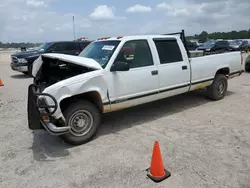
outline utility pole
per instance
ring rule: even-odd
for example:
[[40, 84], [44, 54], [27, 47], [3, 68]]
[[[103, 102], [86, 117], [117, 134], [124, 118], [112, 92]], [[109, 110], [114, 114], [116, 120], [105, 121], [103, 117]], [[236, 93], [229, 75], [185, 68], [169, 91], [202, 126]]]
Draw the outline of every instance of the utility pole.
[[74, 40], [76, 40], [75, 31], [75, 19], [73, 15], [73, 30]]

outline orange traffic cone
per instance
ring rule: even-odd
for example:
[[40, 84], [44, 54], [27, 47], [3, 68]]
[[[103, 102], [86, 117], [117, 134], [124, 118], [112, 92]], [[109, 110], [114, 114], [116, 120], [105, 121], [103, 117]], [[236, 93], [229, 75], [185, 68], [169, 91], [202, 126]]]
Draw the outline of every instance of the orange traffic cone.
[[147, 169], [147, 176], [152, 180], [155, 182], [160, 182], [171, 176], [171, 173], [164, 169], [164, 167], [162, 157], [161, 155], [160, 148], [158, 141], [155, 141], [153, 151], [151, 162], [151, 167]]
[[0, 86], [4, 86], [4, 85], [1, 78], [0, 79]]

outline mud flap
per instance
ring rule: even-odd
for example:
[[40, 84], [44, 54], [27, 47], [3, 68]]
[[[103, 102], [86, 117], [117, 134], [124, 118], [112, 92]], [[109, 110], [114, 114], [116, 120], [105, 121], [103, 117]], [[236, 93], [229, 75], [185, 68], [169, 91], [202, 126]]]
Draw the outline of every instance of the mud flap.
[[43, 129], [43, 127], [41, 123], [40, 122], [40, 113], [38, 109], [37, 108], [37, 101], [38, 95], [37, 97], [36, 92], [37, 86], [33, 84], [31, 84], [28, 88], [28, 102], [27, 106], [28, 116], [28, 123], [29, 129], [34, 130]]

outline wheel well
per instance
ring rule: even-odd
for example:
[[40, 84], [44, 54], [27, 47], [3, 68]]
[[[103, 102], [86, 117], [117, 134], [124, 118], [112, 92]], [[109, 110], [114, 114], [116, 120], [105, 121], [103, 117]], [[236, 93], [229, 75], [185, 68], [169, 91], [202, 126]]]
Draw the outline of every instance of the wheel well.
[[60, 103], [60, 107], [62, 111], [63, 112], [71, 103], [76, 102], [80, 100], [87, 100], [91, 102], [102, 112], [103, 112], [103, 106], [101, 97], [99, 93], [95, 91], [91, 91], [93, 92], [88, 92], [83, 94], [77, 95], [67, 98], [63, 99]]
[[223, 68], [219, 69], [216, 73], [216, 75], [219, 74], [225, 74], [223, 75], [228, 76], [230, 72], [229, 68]]

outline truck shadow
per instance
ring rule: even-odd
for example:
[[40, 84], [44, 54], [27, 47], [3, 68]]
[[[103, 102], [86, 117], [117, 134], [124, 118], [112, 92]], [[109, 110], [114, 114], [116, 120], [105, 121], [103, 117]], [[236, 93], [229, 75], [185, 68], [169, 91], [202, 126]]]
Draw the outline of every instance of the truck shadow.
[[32, 78], [30, 76], [23, 74], [18, 74], [14, 75], [11, 75], [11, 78], [18, 79], [25, 79]]
[[[216, 102], [211, 100], [206, 97], [205, 92], [201, 91], [195, 91], [168, 98], [150, 103], [141, 105], [136, 107], [132, 107], [132, 108], [107, 114], [104, 115], [103, 122], [104, 122], [100, 128], [97, 137], [107, 134], [118, 132], [121, 130], [129, 128], [138, 125], [149, 122], [154, 121], [165, 116], [169, 116], [173, 114], [177, 113], [199, 106], [203, 105], [207, 103]], [[235, 93], [234, 92], [228, 91], [226, 94], [227, 97]]]
[[59, 138], [51, 135], [45, 131], [34, 131], [33, 134], [33, 141], [32, 145], [30, 149], [32, 150], [33, 154], [33, 159], [37, 161], [52, 161], [57, 160], [54, 158], [60, 158], [68, 156], [71, 153], [67, 150], [73, 146], [71, 146], [65, 143]]
[[[188, 93], [153, 102], [124, 110], [107, 114], [103, 116], [103, 123], [98, 131], [97, 136], [93, 139], [98, 139], [103, 135], [114, 134], [122, 130], [126, 129], [148, 122], [154, 121], [165, 116], [177, 113], [208, 103], [213, 102], [205, 97], [204, 92], [200, 91], [196, 91]], [[30, 149], [32, 150], [33, 154], [33, 159], [37, 161], [53, 161], [70, 155], [69, 149], [73, 147], [73, 146], [63, 142], [61, 139], [55, 136], [52, 136], [48, 133], [44, 131], [33, 131], [33, 143]], [[226, 97], [235, 93], [234, 92], [227, 91]]]

